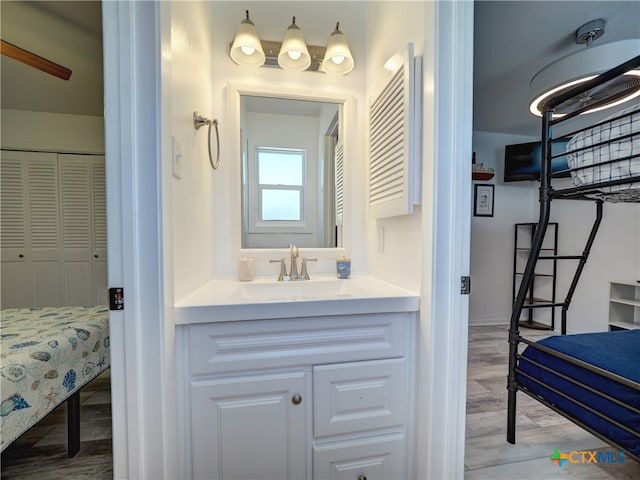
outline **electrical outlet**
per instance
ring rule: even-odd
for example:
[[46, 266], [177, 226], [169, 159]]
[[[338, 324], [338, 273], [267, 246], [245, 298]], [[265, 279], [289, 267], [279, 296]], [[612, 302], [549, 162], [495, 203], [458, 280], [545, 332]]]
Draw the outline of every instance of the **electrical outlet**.
[[172, 136], [172, 144], [173, 172], [173, 176], [178, 179], [182, 178], [181, 177], [182, 161], [182, 156], [180, 143]]

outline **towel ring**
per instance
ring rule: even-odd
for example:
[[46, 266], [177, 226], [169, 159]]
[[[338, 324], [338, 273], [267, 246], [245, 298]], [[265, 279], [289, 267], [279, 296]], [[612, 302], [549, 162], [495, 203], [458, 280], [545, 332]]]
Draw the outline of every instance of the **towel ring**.
[[[220, 155], [220, 145], [218, 125], [218, 120], [216, 119], [211, 120], [198, 114], [198, 112], [194, 112], [193, 116], [194, 126], [196, 130], [205, 125], [209, 125], [208, 134], [208, 150], [209, 158], [211, 166], [214, 170], [219, 167]], [[213, 125], [215, 127], [217, 152], [215, 165], [213, 159], [211, 148], [211, 130]]]

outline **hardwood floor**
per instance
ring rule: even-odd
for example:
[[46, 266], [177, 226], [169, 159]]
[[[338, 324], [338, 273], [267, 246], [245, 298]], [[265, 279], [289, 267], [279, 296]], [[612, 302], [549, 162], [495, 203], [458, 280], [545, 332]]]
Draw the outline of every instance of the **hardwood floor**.
[[81, 449], [74, 458], [67, 458], [66, 420], [67, 415], [65, 402], [53, 411], [39, 423], [19, 438], [2, 453], [1, 476], [2, 480], [35, 479], [89, 479], [94, 480], [111, 479], [113, 475], [112, 457], [111, 407], [110, 382], [109, 369], [81, 390]]
[[[563, 452], [609, 448], [601, 441], [524, 394], [518, 393], [518, 412], [517, 443], [513, 445], [506, 443], [506, 424], [507, 328], [503, 326], [471, 327], [469, 331], [468, 384], [466, 427], [465, 480], [533, 479], [630, 480], [640, 478], [640, 464], [627, 458], [624, 463], [582, 464], [566, 464], [561, 467], [549, 460], [555, 448]], [[27, 479], [84, 479], [99, 480], [112, 478], [112, 453], [110, 383], [109, 370], [83, 389], [81, 394], [82, 440], [80, 452], [73, 458], [66, 457], [66, 404], [62, 405], [39, 424], [17, 440], [2, 455], [2, 480]], [[526, 331], [529, 338], [545, 336], [545, 332]]]
[[[628, 480], [640, 478], [640, 464], [627, 457], [623, 463], [566, 463], [561, 467], [549, 459], [557, 448], [560, 452], [603, 450], [617, 451], [556, 413], [522, 393], [518, 393], [516, 444], [512, 445], [506, 442], [507, 396], [506, 388], [508, 344], [508, 330], [506, 326], [488, 326], [484, 327], [470, 327], [469, 332], [465, 467], [465, 479], [582, 479], [610, 479]], [[528, 330], [523, 332], [530, 339], [546, 337], [548, 332]]]

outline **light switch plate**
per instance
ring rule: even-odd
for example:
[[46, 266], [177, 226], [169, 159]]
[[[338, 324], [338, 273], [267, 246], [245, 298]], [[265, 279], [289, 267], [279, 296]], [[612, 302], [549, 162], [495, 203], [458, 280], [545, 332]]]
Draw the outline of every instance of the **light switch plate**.
[[172, 137], [172, 147], [173, 169], [173, 176], [178, 179], [182, 178], [181, 177], [182, 163], [182, 156], [180, 143], [176, 139], [175, 137]]

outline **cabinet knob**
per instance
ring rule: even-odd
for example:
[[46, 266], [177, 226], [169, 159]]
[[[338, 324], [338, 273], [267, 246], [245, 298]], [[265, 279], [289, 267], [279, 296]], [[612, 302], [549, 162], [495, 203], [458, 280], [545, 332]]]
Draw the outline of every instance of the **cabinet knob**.
[[362, 474], [361, 473], [358, 477], [358, 480], [367, 480], [367, 479], [366, 475]]
[[98, 254], [94, 254], [94, 258], [99, 258], [99, 255]]
[[294, 405], [299, 405], [302, 401], [302, 397], [298, 394], [294, 394], [291, 400]]
[[19, 254], [18, 257], [20, 258], [24, 258], [24, 254]]

